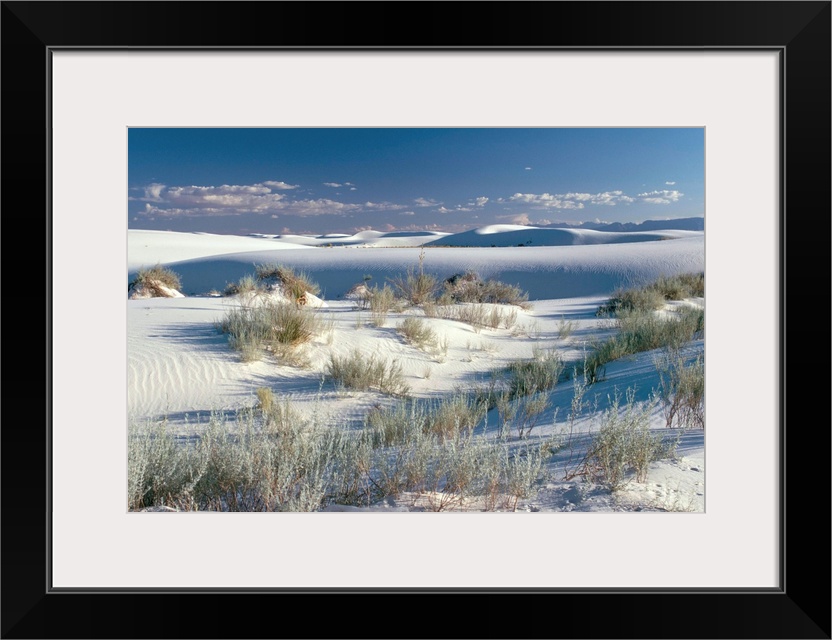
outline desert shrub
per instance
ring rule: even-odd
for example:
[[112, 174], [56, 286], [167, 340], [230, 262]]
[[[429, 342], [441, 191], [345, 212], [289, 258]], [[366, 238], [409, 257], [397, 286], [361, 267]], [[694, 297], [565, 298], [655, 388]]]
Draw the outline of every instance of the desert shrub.
[[406, 318], [398, 325], [397, 330], [409, 343], [421, 349], [431, 348], [437, 346], [437, 336], [434, 330], [427, 325], [424, 320], [411, 316]]
[[[330, 503], [368, 505], [386, 497], [409, 492], [428, 509], [443, 511], [462, 505], [469, 499], [482, 499], [486, 510], [516, 507], [518, 498], [529, 495], [541, 478], [541, 461], [551, 449], [547, 441], [514, 446], [461, 428], [441, 435], [430, 429], [428, 407], [403, 401], [388, 409], [377, 407], [368, 414], [366, 430], [358, 432], [338, 425], [324, 426], [300, 417], [288, 399], [261, 391], [257, 407], [237, 411], [235, 415], [213, 414], [198, 436], [180, 440], [170, 434], [164, 422], [143, 427], [130, 424], [128, 456], [128, 507], [132, 510], [161, 505], [182, 510], [217, 511], [315, 511]], [[464, 412], [465, 402], [456, 405]]]
[[180, 290], [182, 286], [180, 276], [172, 270], [157, 263], [154, 267], [140, 269], [132, 281], [128, 284], [128, 290], [134, 290], [141, 287], [147, 291], [154, 297], [169, 297], [169, 292], [164, 290], [162, 287], [172, 290]]
[[162, 505], [176, 507], [183, 506], [185, 496], [189, 492], [198, 476], [198, 468], [168, 430], [167, 421], [163, 420], [158, 422], [141, 425], [131, 424], [128, 431], [128, 508], [133, 510]]
[[593, 437], [584, 459], [584, 472], [590, 481], [603, 483], [613, 491], [620, 489], [629, 481], [628, 473], [632, 473], [637, 482], [646, 481], [650, 463], [660, 459], [674, 456], [677, 440], [664, 441], [661, 435], [652, 433], [649, 428], [649, 418], [656, 400], [639, 404], [634, 400], [634, 391], [631, 387], [626, 393], [626, 404], [622, 412], [620, 405], [621, 397], [618, 392], [610, 401], [610, 406], [601, 414], [601, 427]]
[[563, 340], [567, 340], [572, 334], [575, 328], [576, 324], [574, 321], [568, 321], [562, 317], [558, 322], [557, 326], [559, 339]]
[[591, 384], [601, 379], [607, 363], [629, 355], [645, 351], [662, 348], [678, 349], [690, 341], [704, 336], [704, 310], [695, 308], [686, 307], [665, 318], [657, 316], [653, 313], [625, 312], [620, 311], [616, 321], [619, 331], [616, 335], [604, 342], [593, 345], [593, 351], [585, 357], [584, 366]]
[[396, 307], [396, 299], [394, 290], [386, 284], [381, 288], [376, 286], [369, 290], [368, 301], [371, 317], [371, 322], [378, 327], [382, 327], [385, 325], [388, 313]]
[[264, 349], [280, 357], [288, 358], [296, 347], [309, 341], [323, 329], [323, 322], [310, 310], [288, 303], [268, 301], [255, 307], [244, 307], [229, 310], [217, 326], [221, 332], [229, 335], [229, 345], [241, 354], [243, 361], [258, 360]]
[[681, 274], [674, 276], [661, 276], [656, 280], [644, 286], [617, 290], [606, 304], [600, 307], [595, 315], [602, 316], [617, 315], [621, 312], [648, 312], [661, 308], [667, 300], [681, 300], [687, 298], [704, 296], [704, 272]]
[[303, 272], [296, 272], [290, 267], [274, 263], [255, 265], [255, 276], [257, 281], [264, 284], [273, 283], [278, 283], [282, 286], [284, 293], [294, 301], [300, 301], [307, 292], [313, 295], [320, 294], [320, 286], [313, 281], [309, 275]]
[[409, 267], [405, 276], [398, 276], [389, 280], [400, 296], [412, 304], [418, 306], [434, 299], [439, 288], [439, 281], [435, 276], [424, 272], [424, 250], [420, 252], [418, 268]]
[[704, 406], [705, 385], [704, 374], [704, 360], [701, 353], [690, 363], [678, 349], [668, 349], [657, 360], [656, 365], [660, 375], [660, 385], [659, 392], [667, 427], [687, 428], [705, 428]]
[[314, 511], [322, 505], [336, 473], [338, 459], [351, 448], [353, 441], [338, 429], [324, 429], [300, 420], [259, 428], [251, 412], [238, 417], [235, 425], [225, 420], [213, 418], [194, 449], [194, 455], [200, 459], [203, 471], [194, 488], [194, 497], [202, 510], [243, 511]]
[[224, 290], [224, 295], [228, 296], [241, 295], [252, 295], [263, 291], [262, 286], [250, 275], [245, 275], [237, 283], [228, 283]]
[[406, 396], [411, 388], [404, 381], [401, 365], [395, 362], [384, 362], [376, 359], [375, 354], [368, 357], [356, 350], [350, 354], [342, 357], [331, 354], [327, 369], [327, 376], [341, 387], [359, 390], [367, 390], [374, 389], [386, 394], [400, 396]]
[[510, 285], [496, 280], [482, 280], [476, 272], [468, 271], [463, 273], [455, 274], [443, 282], [444, 294], [447, 298], [447, 303], [485, 303], [511, 305], [517, 305], [528, 309], [528, 294], [522, 291], [519, 287]]
[[517, 361], [510, 364], [508, 370], [511, 376], [509, 383], [509, 390], [511, 398], [513, 399], [552, 389], [556, 386], [564, 370], [563, 360], [557, 351], [552, 350], [541, 354], [539, 358], [527, 361]]
[[376, 405], [365, 415], [365, 422], [373, 447], [389, 446], [406, 442], [413, 437], [413, 430], [427, 431], [428, 417], [423, 405], [413, 402], [399, 402], [387, 407]]
[[705, 281], [703, 272], [698, 273], [691, 273], [681, 274], [674, 276], [660, 276], [652, 286], [661, 293], [665, 300], [680, 300], [692, 297], [705, 297], [704, 286]]
[[433, 434], [443, 437], [448, 437], [461, 432], [471, 432], [485, 416], [488, 410], [488, 404], [475, 395], [470, 395], [457, 391], [452, 395], [433, 404], [429, 411], [426, 424], [426, 428]]
[[661, 308], [664, 304], [665, 300], [659, 291], [652, 288], [636, 288], [616, 291], [607, 303], [599, 308], [596, 315], [601, 316], [616, 315], [623, 312], [627, 312], [640, 311], [640, 312], [651, 311]]

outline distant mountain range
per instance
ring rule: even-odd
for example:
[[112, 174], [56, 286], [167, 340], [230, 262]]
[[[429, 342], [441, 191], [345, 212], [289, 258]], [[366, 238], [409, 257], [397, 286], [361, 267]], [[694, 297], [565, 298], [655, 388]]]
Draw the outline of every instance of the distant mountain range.
[[541, 228], [575, 228], [614, 232], [630, 232], [664, 230], [681, 230], [704, 231], [704, 217], [691, 217], [667, 220], [647, 220], [640, 223], [602, 223], [588, 222], [576, 224], [558, 223], [547, 225]]

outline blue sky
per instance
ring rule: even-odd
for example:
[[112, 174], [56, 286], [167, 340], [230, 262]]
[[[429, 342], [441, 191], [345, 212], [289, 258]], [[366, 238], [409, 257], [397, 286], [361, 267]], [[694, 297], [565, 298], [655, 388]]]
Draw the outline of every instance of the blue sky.
[[704, 215], [704, 128], [567, 128], [406, 128], [396, 129], [374, 128], [134, 128], [129, 130], [128, 223], [130, 228], [239, 234], [256, 233], [348, 233], [368, 228], [386, 231], [423, 230], [459, 231], [496, 223], [547, 225], [562, 222], [633, 222]]

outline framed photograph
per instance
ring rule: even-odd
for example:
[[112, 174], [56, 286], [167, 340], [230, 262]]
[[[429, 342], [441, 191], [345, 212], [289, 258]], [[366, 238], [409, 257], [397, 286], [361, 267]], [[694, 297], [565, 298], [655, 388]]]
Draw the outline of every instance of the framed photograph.
[[[787, 406], [787, 345], [806, 333], [794, 284], [828, 271], [830, 191], [830, 2], [673, 3], [74, 3], [3, 2], [4, 167], [7, 309], [16, 307], [13, 273], [24, 264], [39, 275], [24, 297], [45, 300], [45, 308], [26, 315], [46, 319], [44, 340], [28, 340], [7, 317], [3, 466], [2, 637], [248, 637], [275, 632], [276, 621], [238, 614], [228, 631], [217, 629], [215, 616], [183, 615], [182, 598], [197, 612], [242, 602], [254, 611], [324, 596], [329, 619], [307, 630], [310, 636], [350, 636], [361, 605], [355, 598], [380, 595], [441, 598], [486, 597], [506, 606], [528, 601], [530, 622], [497, 621], [476, 611], [455, 622], [472, 635], [606, 637], [830, 637], [829, 548], [829, 430], [799, 414], [800, 399], [826, 397], [828, 381], [792, 359], [792, 393]], [[704, 221], [704, 267], [707, 289], [705, 492], [698, 508], [600, 511], [529, 507], [446, 514], [338, 510], [326, 513], [135, 513], [155, 501], [128, 503], [128, 407], [145, 377], [129, 330], [162, 308], [124, 304], [125, 264], [137, 284], [136, 229], [158, 234], [200, 230], [178, 225], [195, 214], [237, 215], [238, 235], [269, 233], [242, 221], [240, 202], [268, 214], [297, 242], [343, 243], [362, 227], [385, 223], [401, 239], [408, 224], [389, 220], [418, 208], [437, 216], [456, 215], [458, 228], [438, 229], [437, 242], [486, 222], [491, 233], [535, 229], [531, 244], [559, 228], [549, 214], [592, 207], [668, 205], [698, 192]], [[515, 148], [568, 157], [557, 170], [587, 187], [556, 191], [528, 181], [534, 162], [519, 164], [517, 187], [491, 192], [442, 199], [438, 175], [362, 158], [366, 174], [400, 185], [412, 177], [423, 191], [395, 199], [382, 190], [359, 196], [361, 179], [313, 172], [295, 180], [278, 160], [247, 182], [240, 167], [269, 163], [261, 147], [290, 144], [264, 135], [241, 147], [229, 138], [201, 147], [181, 132], [284, 132], [295, 131], [310, 165], [337, 167], [333, 153], [362, 141], [301, 138], [309, 132], [391, 132], [402, 153], [414, 154], [401, 131], [511, 133], [516, 137], [487, 143], [517, 163]], [[589, 132], [666, 132], [649, 161], [670, 168], [685, 142], [668, 134], [688, 131], [700, 136], [701, 184], [686, 192], [671, 174], [660, 184], [594, 186], [602, 169], [621, 183], [638, 137], [597, 137], [592, 170], [578, 163]], [[409, 29], [375, 33], [371, 16], [407, 12]], [[356, 218], [331, 233], [336, 218], [311, 220], [310, 211], [323, 202]], [[406, 616], [408, 635], [436, 636], [432, 615]], [[114, 599], [129, 615], [120, 626], [93, 614]], [[211, 183], [194, 160], [200, 151], [218, 173]], [[164, 411], [176, 409], [183, 394], [152, 398]], [[531, 135], [535, 132], [577, 131], [575, 141]], [[457, 166], [475, 161], [457, 137]], [[648, 265], [657, 258], [646, 249], [625, 259]], [[152, 242], [141, 239], [142, 261], [152, 260]], [[529, 268], [505, 263], [495, 275]], [[405, 269], [416, 246], [401, 249]], [[453, 142], [441, 142], [444, 157], [454, 154]], [[226, 144], [222, 164], [210, 155]], [[16, 350], [34, 342], [34, 355]], [[32, 198], [14, 198], [22, 186]]]

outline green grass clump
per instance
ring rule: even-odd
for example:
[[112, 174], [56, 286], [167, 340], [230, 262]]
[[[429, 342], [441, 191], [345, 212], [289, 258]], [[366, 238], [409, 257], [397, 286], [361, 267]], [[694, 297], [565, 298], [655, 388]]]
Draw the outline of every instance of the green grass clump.
[[509, 393], [512, 400], [517, 398], [552, 389], [556, 386], [565, 368], [562, 358], [557, 351], [553, 350], [542, 354], [537, 358], [527, 361], [519, 361], [511, 363], [508, 370], [511, 376], [509, 383]]
[[661, 308], [667, 300], [680, 300], [693, 297], [704, 297], [704, 272], [681, 274], [674, 276], [661, 276], [655, 281], [643, 286], [617, 290], [606, 304], [599, 307], [596, 316], [614, 316], [624, 312], [647, 312]]
[[412, 316], [406, 318], [398, 325], [397, 330], [409, 343], [420, 349], [434, 348], [437, 344], [437, 336], [434, 330], [428, 326], [424, 320]]
[[395, 362], [386, 362], [377, 360], [375, 355], [367, 356], [356, 350], [350, 354], [342, 357], [331, 354], [327, 369], [327, 375], [340, 387], [364, 391], [369, 390], [377, 390], [386, 394], [398, 396], [406, 396], [411, 388], [405, 383], [401, 365]]
[[428, 414], [425, 427], [433, 434], [443, 437], [450, 437], [462, 432], [471, 432], [485, 417], [488, 410], [488, 404], [483, 398], [460, 392], [456, 392], [451, 396], [434, 403]]
[[265, 351], [281, 357], [288, 357], [293, 349], [309, 341], [323, 329], [323, 322], [312, 311], [289, 303], [268, 301], [255, 307], [245, 307], [229, 310], [217, 326], [222, 333], [228, 334], [230, 347], [241, 353], [243, 361], [251, 361], [259, 359]]
[[704, 309], [682, 307], [668, 318], [662, 318], [650, 313], [628, 312], [619, 312], [617, 323], [620, 332], [608, 340], [596, 345], [593, 350], [585, 359], [584, 366], [589, 382], [593, 383], [602, 378], [605, 364], [626, 356], [645, 351], [662, 348], [678, 349], [690, 341], [704, 336]]
[[660, 387], [659, 391], [667, 428], [674, 427], [685, 429], [705, 427], [704, 403], [705, 390], [704, 367], [704, 359], [701, 353], [691, 361], [678, 349], [669, 349], [657, 358], [656, 365], [660, 375]]
[[395, 293], [393, 289], [386, 284], [382, 287], [375, 286], [367, 290], [366, 299], [366, 304], [369, 306], [372, 324], [378, 327], [383, 327], [386, 323], [388, 314], [397, 307]]

